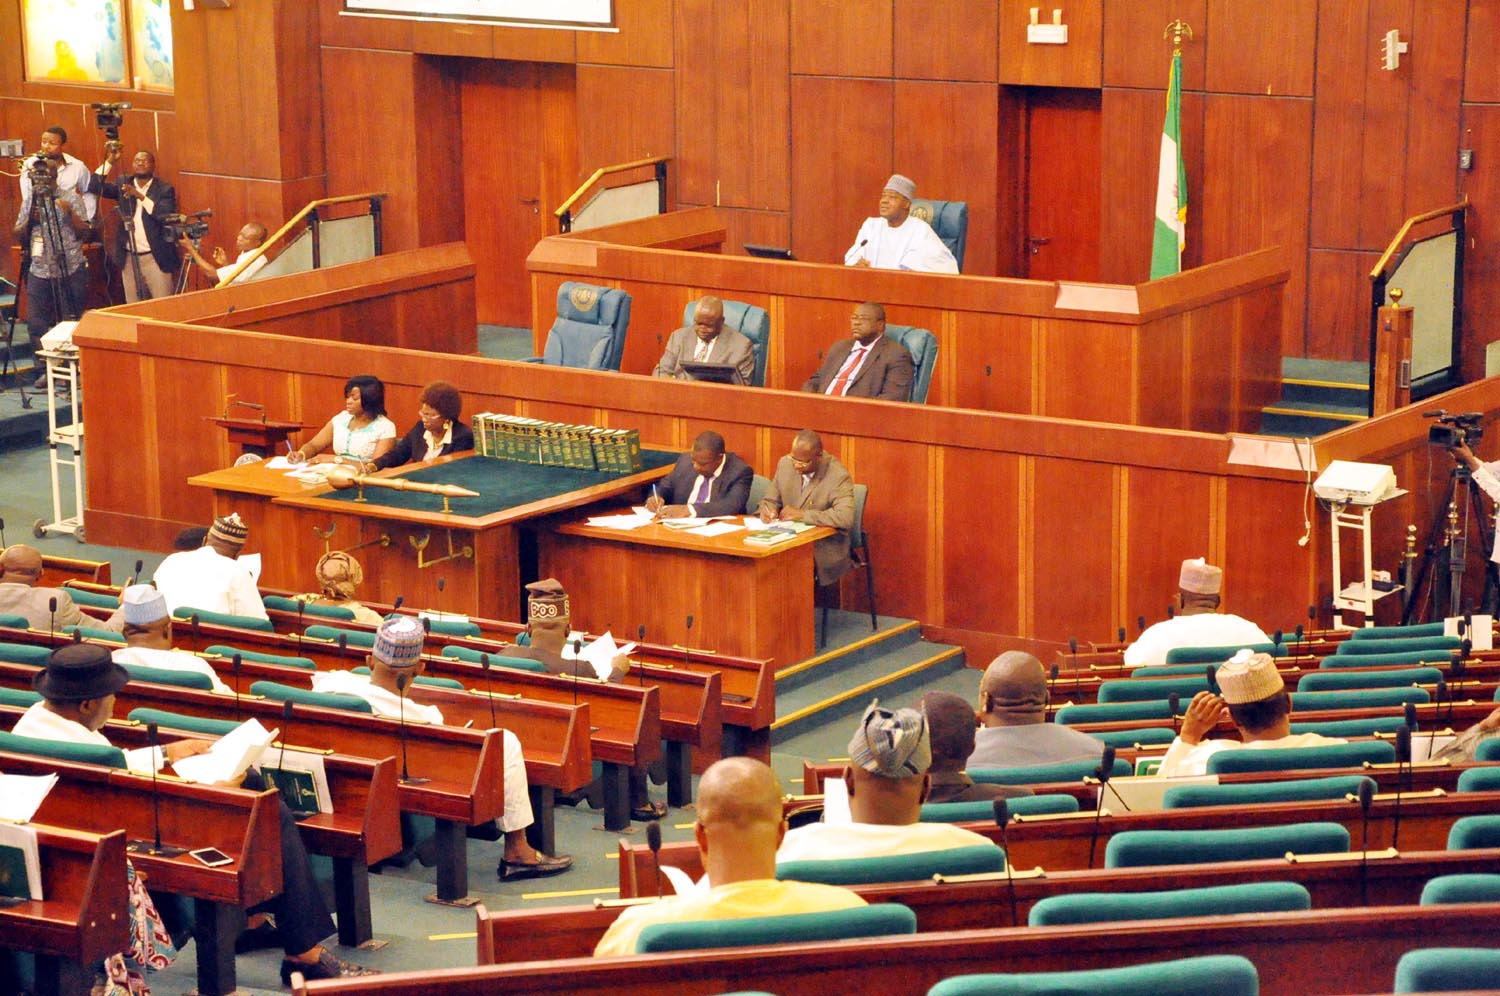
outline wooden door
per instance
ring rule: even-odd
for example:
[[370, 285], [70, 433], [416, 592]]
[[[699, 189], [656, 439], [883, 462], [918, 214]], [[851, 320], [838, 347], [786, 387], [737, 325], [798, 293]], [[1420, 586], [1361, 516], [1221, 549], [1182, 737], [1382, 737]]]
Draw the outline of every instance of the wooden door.
[[[1026, 268], [1024, 275], [1032, 279], [1098, 280], [1100, 253], [1100, 136], [1101, 104], [1099, 91], [1060, 89], [1037, 89], [1027, 92], [1025, 119], [1026, 230], [1022, 250]], [[1143, 231], [1149, 232], [1149, 218], [1142, 218]]]
[[529, 328], [532, 323], [530, 294], [524, 259], [539, 239], [554, 232], [551, 213], [572, 191], [577, 172], [576, 106], [574, 68], [569, 65], [462, 59], [461, 78], [465, 238], [476, 265], [475, 292], [479, 322]]

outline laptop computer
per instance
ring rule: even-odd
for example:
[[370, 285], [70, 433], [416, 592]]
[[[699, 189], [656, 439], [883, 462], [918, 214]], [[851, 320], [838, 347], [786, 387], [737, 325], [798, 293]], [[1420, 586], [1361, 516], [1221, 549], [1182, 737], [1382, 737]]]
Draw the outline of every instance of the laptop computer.
[[681, 369], [691, 380], [719, 383], [741, 385], [745, 383], [736, 366], [730, 364], [710, 363], [703, 363], [692, 361], [685, 361], [680, 364]]
[[746, 253], [752, 256], [763, 258], [789, 260], [795, 260], [795, 257], [789, 248], [777, 247], [748, 243], [744, 243], [743, 248]]

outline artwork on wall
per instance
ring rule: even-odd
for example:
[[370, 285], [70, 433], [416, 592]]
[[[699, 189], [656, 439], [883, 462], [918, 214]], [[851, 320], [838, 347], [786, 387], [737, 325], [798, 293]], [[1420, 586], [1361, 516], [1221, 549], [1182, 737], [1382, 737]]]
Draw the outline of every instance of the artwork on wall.
[[174, 86], [172, 34], [170, 0], [132, 0], [131, 37], [135, 84], [137, 88], [158, 91], [172, 91]]
[[173, 75], [170, 0], [22, 0], [25, 71], [27, 80], [165, 91], [173, 90]]

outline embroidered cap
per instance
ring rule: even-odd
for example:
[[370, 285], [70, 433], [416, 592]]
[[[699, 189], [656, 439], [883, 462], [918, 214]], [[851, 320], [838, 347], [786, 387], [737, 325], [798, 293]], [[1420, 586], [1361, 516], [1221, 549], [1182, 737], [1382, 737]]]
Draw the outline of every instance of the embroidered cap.
[[1270, 698], [1284, 689], [1284, 682], [1271, 656], [1263, 653], [1253, 653], [1242, 649], [1232, 658], [1217, 669], [1216, 678], [1222, 699], [1228, 704], [1246, 704]]
[[358, 561], [345, 552], [339, 551], [331, 551], [320, 557], [315, 566], [315, 575], [319, 584], [324, 591], [342, 598], [351, 598], [357, 587], [363, 580], [362, 568]]
[[1184, 560], [1181, 565], [1179, 579], [1179, 589], [1186, 592], [1208, 595], [1217, 595], [1221, 592], [1223, 572], [1221, 568], [1206, 563], [1205, 558]]
[[248, 535], [248, 527], [236, 512], [229, 515], [216, 518], [208, 533], [208, 539], [216, 540], [236, 546], [242, 546], [245, 542]]
[[556, 579], [548, 578], [525, 585], [528, 595], [528, 616], [531, 621], [546, 622], [570, 615], [569, 601], [564, 588]]
[[390, 667], [395, 668], [414, 667], [419, 663], [425, 637], [425, 628], [416, 617], [405, 615], [393, 615], [386, 618], [378, 628], [372, 652], [375, 658]]
[[852, 764], [881, 777], [900, 779], [922, 775], [928, 770], [931, 760], [930, 738], [925, 716], [919, 711], [907, 708], [892, 710], [881, 708], [875, 699], [867, 709], [849, 746], [849, 753]]
[[164, 597], [154, 586], [147, 584], [137, 584], [125, 588], [121, 596], [121, 605], [124, 623], [141, 627], [168, 617], [168, 612]]
[[895, 192], [909, 200], [913, 199], [916, 194], [916, 184], [904, 175], [894, 174], [888, 180], [883, 189]]

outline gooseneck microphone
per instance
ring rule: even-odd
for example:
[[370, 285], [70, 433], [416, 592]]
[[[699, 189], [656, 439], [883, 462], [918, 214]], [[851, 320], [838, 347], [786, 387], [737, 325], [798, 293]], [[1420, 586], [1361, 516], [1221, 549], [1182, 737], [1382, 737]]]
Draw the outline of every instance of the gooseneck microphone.
[[1018, 926], [1017, 903], [1013, 875], [1013, 865], [1008, 840], [1008, 829], [1009, 815], [1007, 798], [997, 797], [992, 800], [995, 823], [1002, 833], [1002, 842], [1005, 853], [1004, 860], [1013, 926]]
[[1398, 772], [1393, 818], [1392, 847], [1399, 847], [1401, 800], [1403, 787], [1410, 791], [1409, 780], [1411, 776], [1411, 727], [1403, 723], [1397, 730], [1395, 744]]
[[691, 634], [694, 618], [692, 614], [686, 615], [686, 633], [684, 641], [684, 668], [690, 664], [691, 644]]
[[[1079, 675], [1078, 665], [1076, 660], [1077, 650], [1077, 639], [1071, 636], [1068, 641], [1070, 656], [1070, 664], [1075, 678], [1074, 685], [1074, 694], [1077, 694]], [[1056, 677], [1056, 663], [1054, 663], [1053, 677]]]
[[1166, 616], [1169, 621], [1175, 617], [1175, 609], [1173, 605], [1169, 604], [1166, 608]]
[[[58, 601], [57, 596], [51, 596], [48, 603], [49, 609], [49, 641], [56, 636], [55, 627], [55, 617]], [[77, 635], [76, 629], [74, 634]]]
[[304, 617], [306, 602], [306, 598], [297, 598], [298, 612], [296, 627], [296, 645], [298, 657], [302, 655], [302, 645], [304, 622]]
[[1169, 694], [1168, 699], [1169, 708], [1172, 714], [1172, 721], [1174, 738], [1178, 735], [1179, 731], [1180, 699], [1179, 693], [1175, 692]]
[[661, 830], [659, 820], [653, 820], [647, 824], [646, 829], [648, 847], [652, 853], [656, 884], [656, 894], [658, 899], [662, 897], [663, 892], [662, 877], [660, 867], [659, 854], [662, 844]]
[[480, 660], [485, 681], [491, 721], [491, 728], [498, 728], [494, 705], [494, 693], [490, 673], [491, 662], [489, 653], [481, 653]]
[[1138, 632], [1144, 633], [1146, 626], [1146, 622], [1144, 614], [1138, 615], [1137, 620]]
[[399, 728], [398, 732], [400, 743], [402, 763], [401, 783], [415, 785], [428, 783], [431, 779], [423, 778], [414, 778], [410, 776], [408, 766], [408, 753], [406, 731], [404, 716], [405, 691], [413, 679], [411, 674], [403, 672], [396, 674], [396, 682], [398, 693], [398, 718]]
[[241, 653], [237, 652], [232, 655], [231, 660], [235, 706], [235, 722], [240, 723], [240, 679], [242, 659]]
[[570, 663], [569, 671], [572, 675], [573, 705], [577, 706], [578, 684], [579, 655], [581, 647], [581, 640], [575, 638], [573, 642], [573, 659]]
[[282, 705], [282, 711], [283, 725], [281, 733], [281, 747], [278, 759], [278, 772], [284, 772], [284, 763], [286, 748], [289, 741], [289, 732], [294, 710], [294, 703], [290, 700], [285, 700]]
[[[646, 633], [646, 625], [640, 624], [637, 630], [637, 645], [638, 649], [644, 645]], [[644, 674], [642, 669], [637, 668], [638, 682], [644, 688]]]
[[1097, 842], [1104, 803], [1105, 790], [1114, 765], [1116, 750], [1114, 745], [1106, 744], [1101, 755], [1101, 763], [1096, 773], [1100, 781], [1095, 818], [1091, 834], [1088, 869], [1092, 869], [1094, 861]]
[[129, 581], [129, 585], [134, 585], [138, 582], [143, 570], [143, 560], [137, 559], [134, 563], [134, 572]]
[[1123, 644], [1126, 641], [1127, 631], [1125, 626], [1119, 626], [1117, 632], [1118, 642]]
[[162, 753], [162, 759], [166, 760], [159, 747], [159, 732], [157, 724], [151, 722], [147, 727], [148, 742], [151, 752], [151, 792], [153, 831], [153, 841], [133, 841], [129, 848], [139, 853], [143, 852], [153, 856], [174, 857], [185, 853], [185, 848], [163, 846], [160, 821], [157, 769], [157, 754]]
[[1054, 661], [1050, 666], [1048, 673], [1048, 678], [1047, 689], [1049, 702], [1051, 702], [1053, 686], [1058, 679], [1060, 667], [1058, 662]]
[[1296, 647], [1296, 655], [1300, 657], [1303, 649], [1302, 646], [1304, 638], [1304, 625], [1300, 623], [1295, 627]]
[[1356, 793], [1362, 814], [1362, 827], [1360, 881], [1362, 905], [1368, 905], [1367, 880], [1368, 834], [1369, 812], [1373, 801], [1374, 785], [1370, 779], [1364, 779], [1360, 783]]

